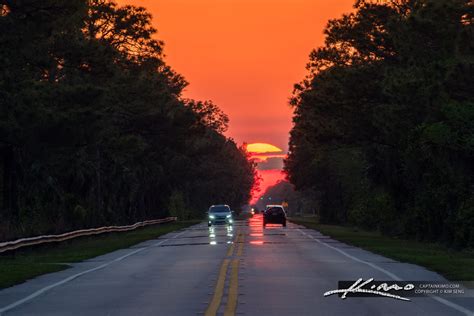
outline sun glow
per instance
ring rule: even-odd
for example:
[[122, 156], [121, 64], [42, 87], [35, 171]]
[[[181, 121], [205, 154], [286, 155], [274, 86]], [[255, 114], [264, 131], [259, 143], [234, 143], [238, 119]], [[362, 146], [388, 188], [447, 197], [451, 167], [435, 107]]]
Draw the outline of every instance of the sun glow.
[[282, 171], [282, 161], [286, 156], [282, 149], [274, 145], [267, 143], [251, 143], [246, 146], [247, 152], [249, 153], [249, 157], [253, 162], [257, 163], [257, 172], [259, 180], [252, 195], [251, 203], [256, 203], [260, 196], [262, 194], [271, 186], [275, 185], [277, 182], [285, 179], [285, 175]]
[[278, 152], [278, 153], [282, 152], [282, 149], [281, 149], [276, 146], [266, 143], [253, 143], [247, 145], [247, 151], [251, 153], [274, 153]]

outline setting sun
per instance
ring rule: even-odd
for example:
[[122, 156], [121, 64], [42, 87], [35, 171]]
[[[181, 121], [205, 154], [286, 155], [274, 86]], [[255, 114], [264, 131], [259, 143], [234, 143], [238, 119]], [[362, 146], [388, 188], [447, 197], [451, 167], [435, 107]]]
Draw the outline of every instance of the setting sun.
[[250, 203], [256, 203], [261, 194], [263, 194], [267, 189], [280, 181], [284, 180], [285, 175], [282, 171], [283, 164], [283, 160], [286, 156], [282, 149], [274, 145], [267, 143], [252, 143], [247, 145], [247, 150], [250, 154], [250, 158], [257, 164], [257, 172], [260, 180], [257, 186], [258, 190], [255, 190]]
[[282, 149], [281, 149], [276, 146], [266, 143], [253, 143], [247, 145], [247, 151], [251, 153], [269, 153], [282, 152]]

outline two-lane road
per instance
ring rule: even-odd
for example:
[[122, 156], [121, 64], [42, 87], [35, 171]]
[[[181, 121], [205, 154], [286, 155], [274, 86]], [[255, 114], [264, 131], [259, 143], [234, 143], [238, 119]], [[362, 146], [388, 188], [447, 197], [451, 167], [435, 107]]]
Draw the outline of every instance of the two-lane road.
[[238, 221], [233, 228], [222, 226], [208, 228], [204, 223], [142, 243], [131, 248], [118, 251], [73, 265], [71, 269], [39, 277], [17, 286], [0, 291], [0, 313], [11, 315], [234, 315], [455, 315], [471, 315], [474, 308], [474, 298], [439, 299], [414, 297], [408, 302], [387, 298], [377, 297], [340, 299], [337, 295], [323, 297], [324, 292], [337, 289], [337, 281], [374, 278], [378, 280], [444, 280], [441, 276], [416, 265], [401, 263], [338, 242], [311, 230], [292, 224], [285, 228], [278, 226], [262, 227], [261, 216], [257, 215], [248, 221]]

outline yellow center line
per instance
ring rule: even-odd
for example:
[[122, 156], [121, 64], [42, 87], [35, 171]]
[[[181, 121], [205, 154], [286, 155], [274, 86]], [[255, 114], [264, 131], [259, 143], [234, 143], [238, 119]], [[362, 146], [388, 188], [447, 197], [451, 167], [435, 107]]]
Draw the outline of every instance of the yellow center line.
[[237, 259], [233, 259], [232, 262], [232, 268], [230, 278], [229, 290], [228, 295], [227, 304], [224, 312], [224, 316], [234, 316], [236, 311], [237, 304], [238, 288], [238, 276], [239, 260]]
[[[233, 254], [235, 246], [235, 242], [232, 242], [232, 243], [227, 252], [227, 257], [231, 257]], [[236, 233], [237, 236], [236, 241], [239, 239], [240, 235], [240, 228]]]
[[[231, 260], [226, 258], [223, 262], [221, 266], [213, 297], [205, 313], [205, 316], [215, 316], [219, 309], [224, 291], [226, 277], [229, 264]], [[231, 257], [233, 255], [235, 246], [235, 242], [237, 242], [243, 237], [239, 229], [236, 233], [236, 240], [232, 243], [227, 252], [227, 257]]]
[[230, 259], [224, 259], [220, 269], [219, 275], [212, 300], [207, 309], [205, 313], [205, 316], [215, 316], [220, 306], [221, 300], [223, 295], [226, 275], [227, 273], [227, 269], [229, 265]]
[[241, 256], [242, 254], [244, 243], [245, 238], [243, 237], [245, 237], [242, 233], [240, 236], [240, 239], [237, 252], [237, 256]]
[[231, 257], [233, 255], [234, 247], [234, 243], [232, 243], [227, 252], [227, 257]]
[[[227, 300], [227, 304], [224, 312], [224, 316], [234, 316], [236, 312], [238, 296], [238, 277], [239, 263], [239, 259], [233, 259], [232, 261], [230, 277], [229, 288]], [[238, 257], [242, 256], [243, 249], [244, 245], [245, 237], [242, 233], [239, 235], [239, 243], [236, 255]]]

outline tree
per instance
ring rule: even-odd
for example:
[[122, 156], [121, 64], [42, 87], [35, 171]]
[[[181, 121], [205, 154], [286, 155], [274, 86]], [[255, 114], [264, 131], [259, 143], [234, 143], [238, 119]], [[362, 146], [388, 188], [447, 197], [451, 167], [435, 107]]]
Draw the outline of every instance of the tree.
[[[310, 53], [309, 76], [296, 87], [292, 103], [295, 108], [294, 125], [290, 140], [290, 153], [285, 165], [290, 179], [298, 189], [317, 189], [323, 201], [347, 201], [338, 205], [321, 204], [321, 212], [328, 215], [327, 220], [334, 222], [350, 222], [391, 233], [467, 245], [472, 233], [458, 218], [469, 213], [473, 191], [473, 148], [470, 144], [473, 133], [473, 93], [466, 85], [474, 76], [472, 64], [473, 46], [469, 44], [473, 39], [473, 8], [468, 0], [398, 0], [389, 2], [369, 1], [357, 1], [354, 12], [328, 23], [325, 46]], [[460, 229], [465, 232], [462, 238], [455, 232]], [[351, 171], [360, 170], [347, 179]]]
[[186, 106], [196, 113], [200, 121], [200, 123], [220, 133], [226, 132], [228, 128], [229, 120], [228, 116], [214, 104], [210, 101], [205, 101], [185, 100]]
[[181, 93], [187, 82], [164, 62], [163, 42], [155, 38], [156, 31], [151, 25], [151, 16], [144, 8], [132, 6], [121, 7], [110, 1], [97, 0], [51, 1], [28, 0], [20, 1], [0, 1], [0, 63], [0, 150], [3, 176], [0, 185], [2, 192], [0, 239], [46, 233], [62, 232], [70, 229], [124, 223], [165, 216], [172, 212], [182, 211], [183, 216], [201, 217], [210, 204], [223, 201], [236, 207], [247, 203], [253, 182], [254, 167], [234, 142], [223, 135], [228, 123], [227, 116], [210, 101], [203, 102], [181, 99]]

